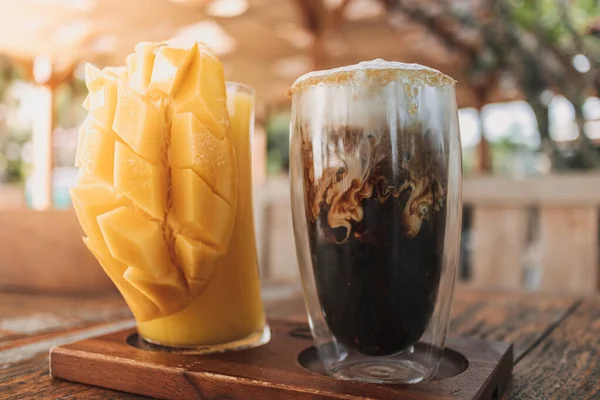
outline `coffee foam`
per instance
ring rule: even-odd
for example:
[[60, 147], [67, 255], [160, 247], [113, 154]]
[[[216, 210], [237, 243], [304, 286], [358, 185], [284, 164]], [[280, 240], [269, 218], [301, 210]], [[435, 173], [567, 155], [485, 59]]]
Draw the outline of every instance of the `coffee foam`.
[[437, 87], [455, 84], [455, 80], [439, 71], [419, 64], [411, 64], [375, 59], [370, 61], [364, 61], [354, 65], [345, 66], [327, 70], [313, 71], [305, 74], [298, 78], [289, 89], [290, 95], [307, 87], [319, 85], [341, 85], [348, 84], [374, 86], [382, 87], [393, 81], [416, 86], [426, 86]]

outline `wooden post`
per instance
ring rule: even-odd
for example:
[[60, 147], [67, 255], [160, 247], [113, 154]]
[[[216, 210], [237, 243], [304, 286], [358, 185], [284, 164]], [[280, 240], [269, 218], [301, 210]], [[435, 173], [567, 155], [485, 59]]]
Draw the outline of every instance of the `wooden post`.
[[31, 196], [32, 208], [36, 210], [46, 210], [52, 207], [53, 189], [52, 185], [53, 155], [52, 135], [54, 127], [54, 109], [56, 88], [72, 76], [74, 66], [70, 65], [62, 70], [56, 70], [50, 58], [43, 56], [34, 58], [32, 66], [32, 75], [37, 86], [38, 108], [35, 115], [32, 133], [32, 150], [33, 160], [31, 180]]
[[32, 208], [36, 210], [45, 210], [52, 207], [52, 184], [53, 156], [52, 135], [54, 123], [53, 115], [54, 107], [54, 96], [55, 90], [53, 86], [49, 85], [40, 85], [37, 89], [36, 94], [39, 100], [38, 107], [33, 125], [32, 138], [32, 148], [33, 160], [31, 180], [31, 198]]

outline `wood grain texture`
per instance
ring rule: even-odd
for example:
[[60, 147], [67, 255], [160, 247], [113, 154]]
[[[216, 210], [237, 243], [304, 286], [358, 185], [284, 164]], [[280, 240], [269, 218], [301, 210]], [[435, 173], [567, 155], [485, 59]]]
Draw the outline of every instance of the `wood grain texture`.
[[540, 293], [494, 290], [473, 290], [464, 286], [457, 286], [455, 295], [450, 326], [450, 335], [459, 336], [472, 336], [477, 338], [509, 342], [513, 343], [515, 358], [519, 357], [530, 349], [549, 327], [563, 318], [576, 301], [574, 297], [569, 295], [555, 295], [544, 293]]
[[210, 399], [225, 398], [234, 400], [255, 399], [336, 399], [427, 400], [454, 398], [458, 400], [475, 399], [491, 399], [494, 392], [502, 393], [507, 385], [512, 367], [511, 345], [461, 338], [448, 340], [448, 347], [468, 358], [468, 365], [461, 374], [410, 386], [366, 384], [338, 380], [306, 370], [297, 361], [298, 354], [313, 344], [311, 338], [292, 334], [299, 329], [305, 329], [306, 324], [271, 320], [270, 325], [274, 332], [271, 342], [264, 346], [246, 351], [202, 356], [189, 356], [173, 353], [141, 350], [126, 343], [135, 330], [124, 331], [59, 347], [52, 349], [50, 357], [51, 374], [59, 378], [166, 399]]
[[38, 211], [23, 209], [0, 209], [0, 285], [7, 287], [25, 288], [58, 292], [85, 293], [99, 293], [115, 291], [114, 286], [82, 241], [82, 232], [74, 212], [58, 210]]
[[114, 295], [89, 298], [51, 295], [8, 293], [0, 293], [0, 351], [9, 347], [14, 347], [64, 333], [69, 330], [87, 327], [93, 325], [131, 318], [131, 314], [124, 302], [120, 297]]
[[463, 181], [463, 202], [470, 205], [508, 206], [526, 207], [534, 205], [579, 207], [583, 205], [592, 206], [600, 206], [600, 175], [593, 173], [583, 174], [554, 174], [518, 180], [506, 177], [487, 175], [465, 177]]
[[541, 276], [540, 287], [545, 290], [550, 290], [577, 293], [594, 293], [598, 288], [599, 271], [598, 260], [598, 209], [594, 206], [589, 207], [541, 207], [540, 212], [540, 230]]
[[[527, 371], [519, 368], [519, 364], [526, 362], [529, 357], [542, 357], [554, 348], [554, 341], [550, 342], [549, 349], [536, 355], [532, 350], [545, 345], [544, 341], [552, 330], [558, 331], [562, 323], [566, 323], [571, 319], [567, 315], [576, 304], [576, 297], [569, 295], [559, 296], [541, 293], [529, 293], [494, 290], [474, 290], [466, 286], [457, 286], [454, 301], [451, 331], [452, 335], [461, 334], [496, 340], [514, 341], [516, 357], [521, 359], [513, 376], [516, 383], [513, 393], [502, 399], [540, 399], [545, 398], [536, 396], [535, 386], [522, 384], [535, 369]], [[0, 362], [0, 399], [38, 399], [42, 398], [55, 399], [75, 398], [96, 399], [137, 399], [137, 397], [97, 388], [52, 380], [48, 375], [48, 348], [18, 362], [6, 363]], [[286, 291], [284, 300], [271, 295], [266, 305], [270, 316], [292, 317], [299, 322], [305, 321], [304, 306], [301, 297], [289, 298]], [[0, 320], [9, 309], [12, 315], [18, 315], [17, 301], [10, 306], [2, 308], [5, 298], [0, 295]], [[591, 320], [583, 324], [584, 327], [598, 324], [598, 316], [582, 310], [581, 320]], [[41, 302], [46, 304], [47, 309], [68, 307], [68, 299], [61, 302], [59, 307], [48, 297]], [[71, 300], [70, 308], [75, 311], [81, 302], [77, 300]], [[21, 303], [37, 307], [34, 302], [28, 302], [24, 297], [17, 298]], [[572, 339], [571, 347], [575, 347], [582, 334], [577, 334]], [[564, 368], [555, 373], [550, 370], [549, 374], [568, 373]], [[568, 395], [568, 387], [561, 393]], [[585, 393], [581, 387], [577, 393]], [[597, 358], [589, 363], [599, 362]]]
[[63, 382], [52, 379], [49, 374], [48, 356], [46, 351], [33, 357], [8, 366], [0, 364], [0, 399], [5, 400], [72, 399], [125, 400], [144, 399], [142, 397], [80, 384]]
[[472, 242], [472, 274], [470, 283], [475, 285], [513, 289], [519, 289], [523, 287], [524, 266], [524, 257], [526, 250], [528, 222], [528, 209], [523, 207], [494, 207], [478, 206], [473, 209]]
[[574, 309], [568, 317], [552, 331], [518, 363], [515, 370], [513, 387], [514, 399], [594, 400], [600, 398], [600, 295], [586, 299]]

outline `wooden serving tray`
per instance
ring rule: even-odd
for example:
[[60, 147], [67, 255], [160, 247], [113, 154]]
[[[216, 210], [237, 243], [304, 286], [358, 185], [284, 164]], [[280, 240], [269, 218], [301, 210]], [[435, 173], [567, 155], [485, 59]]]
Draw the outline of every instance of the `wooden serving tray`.
[[53, 348], [50, 352], [50, 372], [53, 377], [86, 384], [164, 399], [264, 400], [269, 399], [395, 399], [422, 400], [445, 399], [498, 399], [506, 389], [512, 373], [512, 344], [467, 338], [450, 338], [439, 371], [432, 381], [411, 385], [380, 385], [337, 380], [323, 374], [323, 368], [317, 357], [308, 328], [305, 324], [287, 321], [269, 321], [274, 336], [268, 345], [249, 350], [211, 355], [188, 355], [149, 349], [138, 338], [135, 330], [127, 330]]

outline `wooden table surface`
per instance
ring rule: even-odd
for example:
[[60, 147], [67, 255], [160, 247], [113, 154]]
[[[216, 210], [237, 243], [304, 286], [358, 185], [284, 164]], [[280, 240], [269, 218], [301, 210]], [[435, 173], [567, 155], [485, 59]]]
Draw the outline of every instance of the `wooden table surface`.
[[[512, 386], [508, 395], [503, 399], [600, 399], [600, 296], [584, 297], [550, 294], [481, 290], [458, 286], [456, 291], [451, 326], [451, 335], [470, 335], [481, 338], [513, 342], [515, 359]], [[82, 298], [0, 292], [0, 399], [140, 399], [141, 397], [93, 387], [54, 380], [48, 374], [48, 350], [53, 346], [130, 327], [134, 325], [127, 308], [118, 297]], [[303, 304], [299, 295], [269, 295], [266, 304], [269, 316], [305, 320]]]

